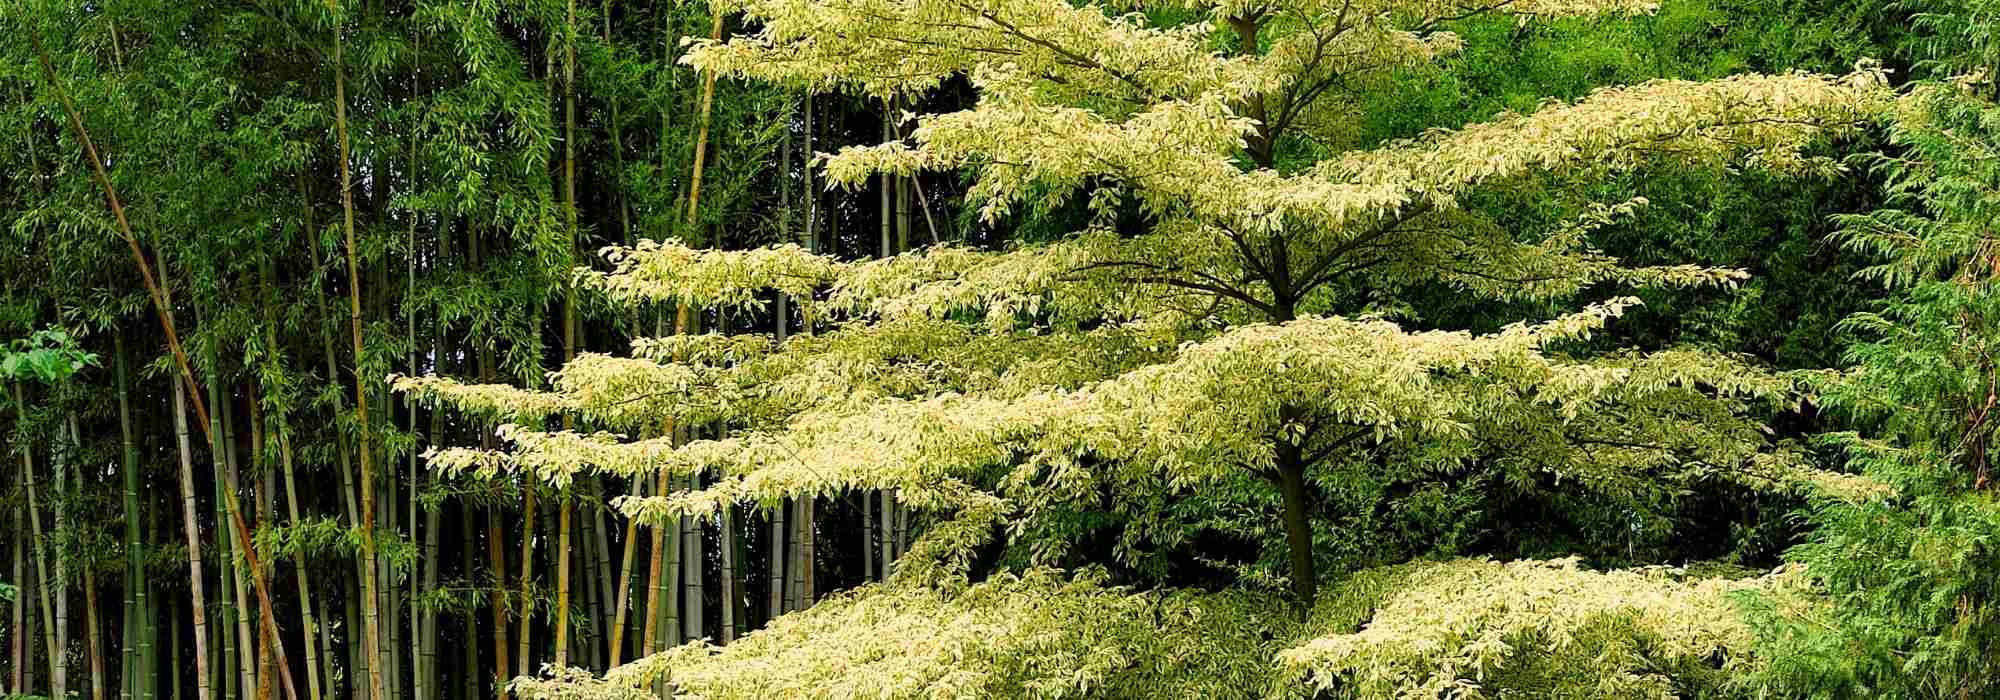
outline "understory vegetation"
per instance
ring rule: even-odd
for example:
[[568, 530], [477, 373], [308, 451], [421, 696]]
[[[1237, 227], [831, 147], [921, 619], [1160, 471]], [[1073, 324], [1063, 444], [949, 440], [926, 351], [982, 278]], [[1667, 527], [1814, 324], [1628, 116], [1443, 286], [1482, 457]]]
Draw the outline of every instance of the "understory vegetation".
[[1223, 698], [1304, 700], [1534, 698], [2000, 698], [2000, 497], [1991, 452], [2000, 423], [2000, 10], [1989, 0], [530, 0], [287, 0], [254, 3], [18, 0], [0, 15], [0, 418], [9, 478], [0, 546], [0, 697], [480, 699]]

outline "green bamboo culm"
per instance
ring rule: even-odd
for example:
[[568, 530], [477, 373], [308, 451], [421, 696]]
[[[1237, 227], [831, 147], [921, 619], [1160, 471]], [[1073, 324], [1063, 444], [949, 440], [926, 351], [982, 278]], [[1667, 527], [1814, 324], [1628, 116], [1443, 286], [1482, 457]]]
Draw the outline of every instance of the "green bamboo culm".
[[139, 506], [138, 454], [132, 427], [128, 362], [128, 356], [122, 335], [114, 334], [114, 356], [121, 440], [121, 470], [123, 477], [123, 507], [125, 520], [126, 582], [125, 619], [122, 638], [126, 639], [122, 680], [128, 697], [152, 700], [154, 673], [149, 661], [152, 657], [152, 611], [148, 600], [145, 547], [141, 532], [142, 518]]

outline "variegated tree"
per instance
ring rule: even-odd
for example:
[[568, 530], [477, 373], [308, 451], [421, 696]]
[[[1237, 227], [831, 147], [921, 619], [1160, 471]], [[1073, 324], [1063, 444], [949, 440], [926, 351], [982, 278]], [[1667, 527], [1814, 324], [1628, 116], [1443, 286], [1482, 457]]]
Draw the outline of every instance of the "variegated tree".
[[[621, 695], [668, 675], [703, 697], [815, 696], [834, 683], [872, 697], [910, 697], [956, 687], [1003, 697], [1061, 678], [1117, 695], [1120, 666], [1086, 656], [1023, 662], [1022, 626], [1067, 624], [1073, 607], [992, 620], [1001, 631], [965, 642], [990, 652], [978, 674], [945, 664], [898, 674], [863, 664], [864, 650], [816, 636], [871, 623], [915, 630], [909, 615], [981, 616], [907, 587], [978, 592], [1062, 589], [1041, 579], [970, 586], [996, 546], [1026, 565], [1082, 565], [1080, 520], [1116, 523], [1110, 563], [1135, 567], [1216, 522], [1279, 522], [1268, 563], [1240, 568], [1248, 587], [1284, 581], [1301, 611], [1320, 599], [1315, 543], [1390, 484], [1475, 472], [1518, 489], [1582, 489], [1612, 500], [1699, 484], [1864, 491], [1868, 485], [1810, 469], [1756, 420], [1761, 408], [1796, 402], [1794, 386], [1732, 355], [1700, 350], [1606, 351], [1587, 341], [1635, 301], [1605, 291], [1660, 286], [1731, 286], [1743, 272], [1694, 266], [1632, 267], [1591, 247], [1591, 237], [1645, 200], [1582, 201], [1583, 186], [1643, 165], [1817, 174], [1837, 169], [1808, 149], [1868, 124], [1890, 98], [1878, 74], [1742, 76], [1711, 82], [1653, 81], [1398, 142], [1359, 143], [1354, 98], [1411, 70], [1442, 70], [1459, 44], [1450, 22], [1484, 12], [1536, 18], [1645, 13], [1651, 5], [1627, 0], [1076, 2], [1059, 0], [752, 0], [734, 7], [755, 31], [727, 41], [698, 41], [684, 61], [700, 71], [905, 105], [962, 80], [979, 96], [970, 109], [901, 116], [889, 143], [826, 154], [816, 162], [834, 185], [857, 185], [880, 173], [959, 172], [971, 180], [967, 205], [998, 227], [1080, 202], [1087, 220], [1062, 240], [995, 251], [947, 244], [868, 263], [837, 262], [793, 246], [714, 252], [667, 241], [605, 251], [612, 269], [578, 271], [585, 286], [627, 306], [760, 311], [775, 292], [798, 305], [806, 332], [779, 345], [761, 337], [681, 335], [638, 342], [632, 357], [583, 354], [555, 374], [547, 392], [429, 378], [399, 380], [402, 390], [506, 421], [504, 450], [445, 450], [433, 462], [468, 469], [521, 469], [560, 484], [580, 473], [709, 475], [702, 489], [621, 501], [626, 514], [646, 521], [862, 489], [887, 489], [924, 515], [924, 534], [897, 565], [896, 592], [857, 595], [718, 657], [697, 646], [639, 662], [605, 680], [528, 684], [528, 692]], [[1303, 683], [1397, 690], [1451, 686], [1458, 671], [1387, 673], [1328, 656], [1384, 652], [1374, 641], [1320, 640], [1284, 654]], [[1428, 328], [1415, 290], [1561, 310], [1487, 332]], [[784, 654], [786, 635], [835, 647], [812, 660], [820, 685], [779, 687], [754, 679], [757, 653]], [[1571, 206], [1565, 225], [1527, 230], [1466, 201], [1534, 191]], [[1624, 590], [1676, 600], [1670, 584], [1621, 582]], [[680, 440], [673, 425], [713, 426], [713, 439]], [[551, 418], [567, 415], [593, 429], [551, 430]], [[1565, 585], [1594, 586], [1592, 575], [1547, 574]], [[901, 616], [841, 615], [882, 604]], [[1238, 694], [1261, 685], [1226, 681], [1213, 686]]]

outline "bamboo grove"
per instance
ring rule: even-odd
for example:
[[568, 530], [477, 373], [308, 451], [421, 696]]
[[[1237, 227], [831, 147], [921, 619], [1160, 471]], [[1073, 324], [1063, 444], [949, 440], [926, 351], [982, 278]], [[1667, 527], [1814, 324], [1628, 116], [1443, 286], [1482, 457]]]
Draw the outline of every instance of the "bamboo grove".
[[10, 532], [0, 539], [0, 696], [175, 698], [1563, 698], [1982, 697], [2000, 690], [1990, 442], [1994, 368], [1995, 57], [1981, 3], [1882, 3], [1865, 0], [710, 0], [288, 0], [255, 3], [21, 0], [0, 13], [0, 353]]

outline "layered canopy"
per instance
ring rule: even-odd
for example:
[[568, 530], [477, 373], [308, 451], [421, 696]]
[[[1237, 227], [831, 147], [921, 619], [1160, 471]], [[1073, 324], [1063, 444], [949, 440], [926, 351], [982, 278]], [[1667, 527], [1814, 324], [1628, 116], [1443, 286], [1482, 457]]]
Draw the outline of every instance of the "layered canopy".
[[[708, 72], [906, 102], [951, 80], [969, 80], [979, 99], [967, 109], [895, 119], [888, 143], [827, 155], [819, 162], [836, 185], [939, 168], [970, 175], [969, 201], [997, 226], [1079, 199], [1089, 221], [1061, 240], [991, 252], [947, 244], [871, 262], [835, 262], [794, 246], [719, 252], [666, 241], [609, 250], [610, 271], [578, 270], [585, 287], [624, 304], [757, 310], [773, 292], [802, 305], [807, 333], [775, 348], [758, 340], [703, 336], [638, 341], [634, 359], [584, 355], [554, 374], [547, 393], [406, 378], [399, 389], [508, 421], [505, 449], [436, 452], [444, 468], [523, 469], [560, 484], [579, 472], [705, 474], [700, 490], [620, 499], [625, 514], [651, 522], [720, 508], [883, 488], [926, 514], [924, 532], [888, 587], [845, 598], [722, 651], [690, 646], [617, 671], [597, 688], [640, 688], [661, 676], [704, 697], [1098, 695], [1161, 683], [1139, 670], [1175, 653], [1130, 647], [1174, 636], [1166, 623], [1092, 630], [1093, 611], [1174, 597], [1107, 592], [1044, 573], [979, 582], [994, 549], [1016, 566], [1090, 563], [1083, 540], [1112, 538], [1108, 563], [1142, 572], [1204, 530], [1274, 545], [1271, 528], [1241, 523], [1282, 513], [1284, 555], [1236, 565], [1250, 589], [1286, 583], [1301, 610], [1315, 603], [1320, 526], [1378, 509], [1384, 486], [1477, 479], [1525, 492], [1579, 489], [1642, 512], [1650, 495], [1714, 483], [1868, 498], [1873, 484], [1812, 469], [1756, 417], [1798, 401], [1797, 387], [1735, 356], [1698, 349], [1606, 352], [1589, 340], [1634, 303], [1607, 288], [1734, 285], [1744, 272], [1687, 265], [1635, 267], [1595, 250], [1590, 238], [1646, 201], [1564, 203], [1565, 224], [1533, 231], [1462, 204], [1472, 196], [1537, 187], [1563, 191], [1647, 164], [1801, 174], [1835, 169], [1810, 149], [1866, 125], [1891, 101], [1879, 74], [1743, 76], [1712, 82], [1654, 81], [1397, 142], [1354, 147], [1338, 127], [1336, 95], [1456, 49], [1444, 22], [1465, 13], [1510, 11], [1527, 17], [1647, 12], [1642, 3], [1145, 3], [1138, 8], [1046, 0], [985, 1], [744, 2], [755, 35], [697, 43], [685, 62]], [[1417, 570], [1403, 607], [1387, 606], [1368, 631], [1324, 637], [1281, 655], [1287, 674], [1391, 698], [1463, 691], [1487, 671], [1518, 666], [1508, 644], [1566, 644], [1617, 619], [1617, 633], [1675, 637], [1659, 655], [1601, 659], [1608, 689], [1667, 693], [1642, 661], [1694, 664], [1744, 640], [1721, 598], [1734, 584], [1684, 585], [1650, 573], [1587, 573], [1573, 563], [1469, 563]], [[1410, 292], [1421, 289], [1578, 310], [1482, 332], [1428, 327]], [[1583, 589], [1571, 626], [1529, 629], [1513, 613]], [[1661, 629], [1656, 616], [1700, 613], [1693, 631]], [[1435, 612], [1438, 597], [1470, 585], [1487, 597], [1451, 598], [1459, 612]], [[931, 660], [893, 674], [876, 663], [897, 653]], [[669, 425], [714, 426], [711, 439], [679, 440]], [[557, 413], [608, 432], [548, 430]], [[758, 669], [811, 668], [793, 681]], [[526, 688], [555, 694], [575, 680]]]

